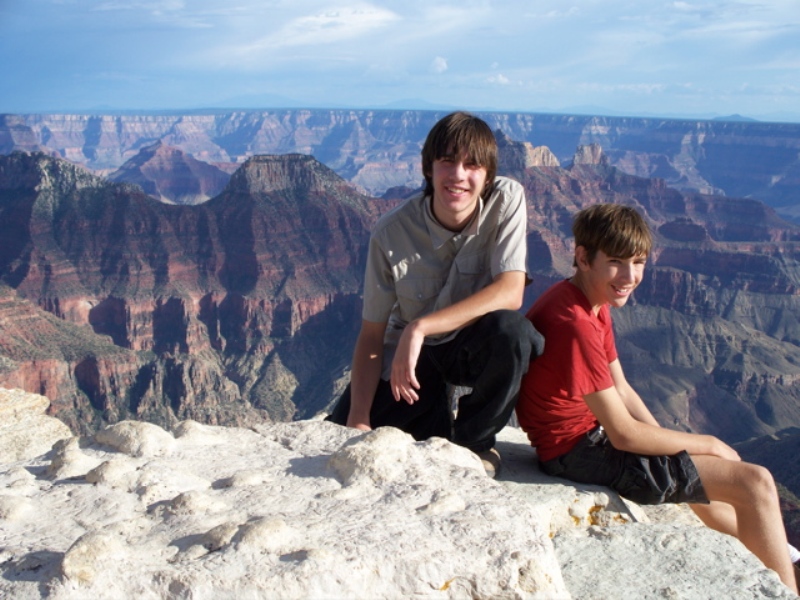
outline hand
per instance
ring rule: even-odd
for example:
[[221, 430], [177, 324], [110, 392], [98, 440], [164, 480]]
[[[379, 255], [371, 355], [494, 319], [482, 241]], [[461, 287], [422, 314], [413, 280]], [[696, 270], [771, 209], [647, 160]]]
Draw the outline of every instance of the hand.
[[713, 442], [711, 454], [727, 460], [736, 461], [741, 461], [739, 454], [734, 449], [717, 438], [713, 437]]
[[399, 341], [392, 364], [390, 383], [392, 392], [396, 401], [404, 400], [411, 405], [419, 399], [416, 389], [420, 390], [420, 385], [416, 377], [415, 370], [425, 337], [418, 329], [416, 322], [411, 322], [404, 330]]

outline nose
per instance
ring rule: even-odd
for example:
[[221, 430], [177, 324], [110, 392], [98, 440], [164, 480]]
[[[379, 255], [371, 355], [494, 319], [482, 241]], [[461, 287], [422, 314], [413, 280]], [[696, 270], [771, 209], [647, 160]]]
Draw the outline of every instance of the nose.
[[464, 178], [467, 170], [466, 169], [463, 161], [453, 161], [451, 164], [452, 169], [451, 172], [451, 176], [458, 180], [460, 180]]
[[620, 279], [626, 283], [633, 282], [637, 280], [638, 265], [637, 265], [632, 262], [624, 262], [621, 268], [618, 273]]

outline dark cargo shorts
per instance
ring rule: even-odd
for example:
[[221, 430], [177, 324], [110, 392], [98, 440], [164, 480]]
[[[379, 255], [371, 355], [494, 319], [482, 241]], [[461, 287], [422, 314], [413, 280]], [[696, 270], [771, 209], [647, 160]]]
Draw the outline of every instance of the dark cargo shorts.
[[682, 451], [672, 456], [649, 456], [620, 451], [613, 447], [602, 428], [598, 427], [589, 432], [572, 450], [554, 459], [540, 463], [545, 473], [582, 483], [608, 486], [625, 498], [640, 504], [685, 503], [709, 503], [695, 466], [687, 452]]

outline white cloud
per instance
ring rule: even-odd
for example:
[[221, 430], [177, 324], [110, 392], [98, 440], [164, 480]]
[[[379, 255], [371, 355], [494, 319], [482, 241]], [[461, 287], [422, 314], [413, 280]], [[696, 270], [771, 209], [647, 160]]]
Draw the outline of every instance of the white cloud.
[[430, 71], [433, 73], [440, 74], [445, 72], [448, 68], [448, 64], [446, 59], [440, 56], [435, 57], [430, 65]]
[[302, 16], [293, 19], [276, 32], [266, 36], [245, 49], [253, 50], [310, 45], [323, 45], [346, 41], [365, 35], [383, 27], [399, 18], [395, 13], [389, 10], [369, 5], [359, 5], [334, 9], [330, 9], [310, 15]]
[[488, 83], [503, 85], [509, 85], [511, 82], [507, 77], [502, 74], [494, 75], [487, 78]]

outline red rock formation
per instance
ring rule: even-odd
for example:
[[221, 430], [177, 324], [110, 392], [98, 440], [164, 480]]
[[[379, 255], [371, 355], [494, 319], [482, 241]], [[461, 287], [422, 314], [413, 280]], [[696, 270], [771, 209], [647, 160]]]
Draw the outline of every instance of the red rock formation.
[[230, 177], [229, 173], [215, 166], [199, 161], [177, 148], [167, 147], [159, 141], [144, 148], [134, 157], [125, 162], [119, 169], [108, 176], [111, 181], [137, 184], [149, 195], [168, 203], [177, 204], [196, 204], [201, 203], [219, 194], [226, 186]]
[[[294, 390], [278, 390], [271, 400], [261, 382], [292, 357], [275, 358], [308, 322], [328, 313], [340, 323], [343, 309], [352, 323], [359, 313], [358, 295], [365, 256], [365, 242], [377, 208], [314, 159], [303, 156], [253, 158], [238, 171], [223, 194], [203, 205], [194, 207], [169, 206], [153, 200], [133, 188], [110, 184], [68, 164], [39, 155], [16, 154], [0, 159], [0, 237], [8, 241], [0, 251], [0, 273], [18, 294], [58, 317], [106, 337], [104, 348], [133, 351], [122, 370], [107, 361], [105, 349], [70, 360], [63, 376], [53, 377], [48, 391], [56, 412], [87, 402], [102, 419], [114, 421], [127, 414], [154, 415], [163, 423], [176, 416], [205, 415], [203, 420], [237, 422], [257, 404], [277, 418], [290, 418], [295, 411], [291, 398]], [[41, 378], [18, 369], [12, 377], [25, 389], [42, 392]], [[342, 334], [348, 343], [336, 351], [350, 355], [351, 330]], [[212, 411], [202, 408], [212, 394], [218, 396]], [[320, 407], [329, 399], [311, 399], [307, 405]], [[319, 346], [330, 347], [330, 340], [321, 335]], [[222, 417], [220, 406], [229, 406], [229, 415]], [[319, 370], [307, 377], [325, 377]]]

